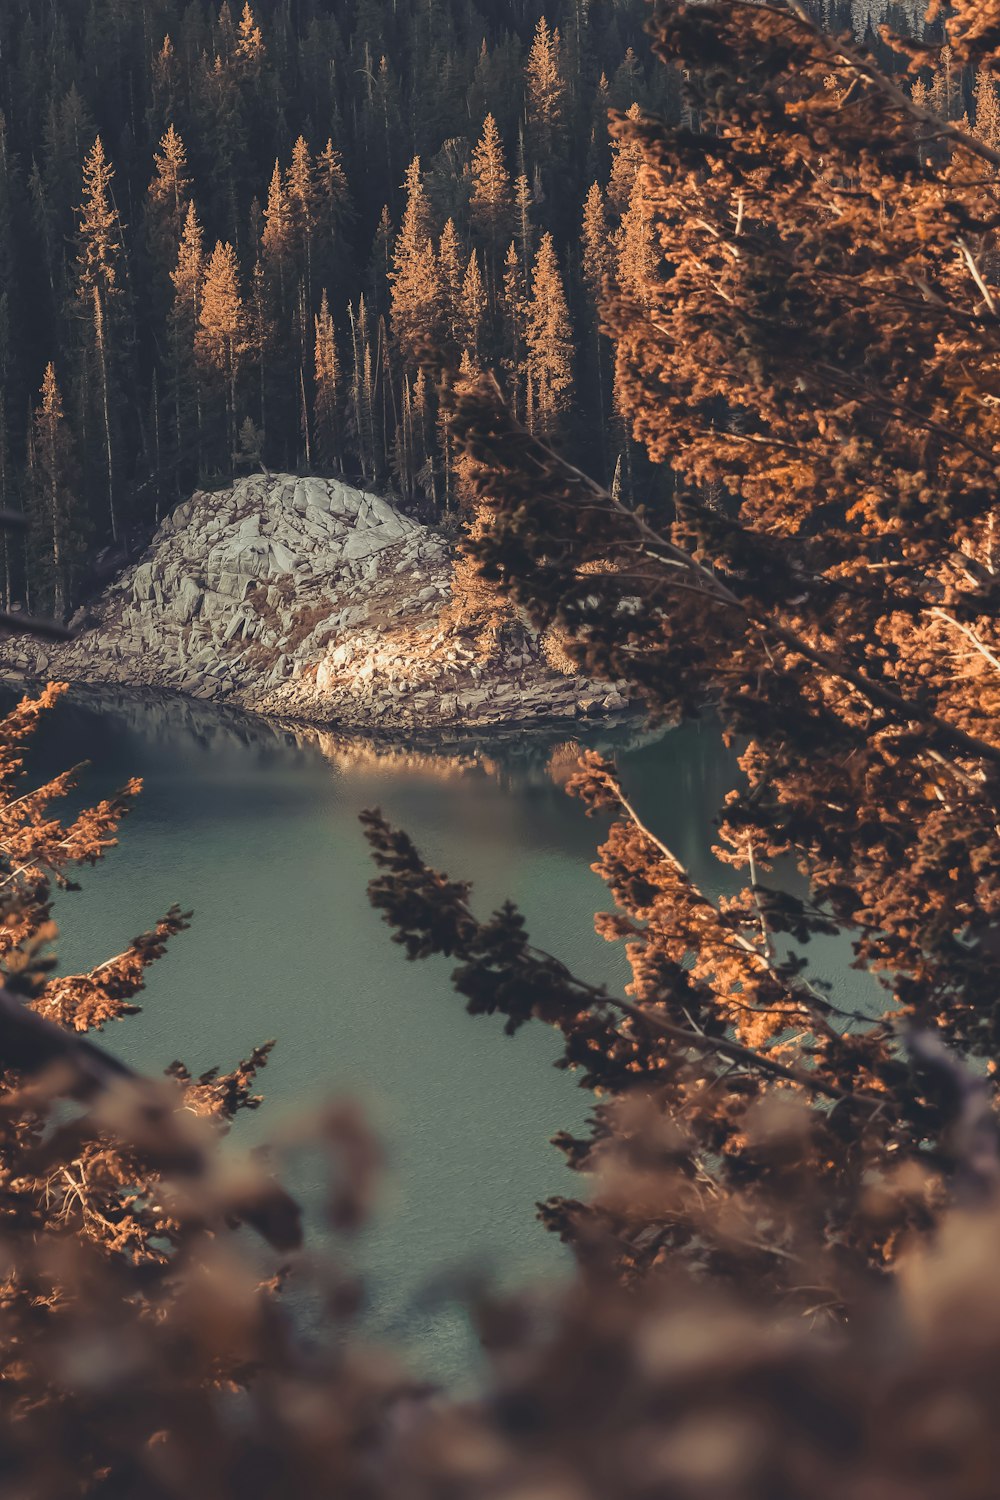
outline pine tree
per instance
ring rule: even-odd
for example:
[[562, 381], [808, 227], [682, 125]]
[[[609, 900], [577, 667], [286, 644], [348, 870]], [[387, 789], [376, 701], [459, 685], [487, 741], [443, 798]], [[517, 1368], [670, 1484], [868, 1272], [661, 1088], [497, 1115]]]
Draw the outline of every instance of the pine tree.
[[501, 247], [507, 244], [513, 229], [513, 206], [511, 184], [505, 161], [502, 141], [493, 114], [488, 114], [484, 122], [482, 134], [471, 157], [472, 187], [470, 210], [473, 229], [479, 237], [486, 257], [487, 281], [495, 289], [497, 278], [497, 262]]
[[84, 553], [86, 536], [79, 497], [74, 493], [73, 480], [77, 472], [71, 436], [53, 363], [48, 363], [34, 416], [29, 477], [29, 501], [33, 544], [33, 565], [57, 619], [64, 618], [73, 597], [74, 584]]
[[992, 74], [987, 68], [983, 67], [977, 71], [975, 86], [975, 120], [974, 127], [976, 135], [993, 150], [1000, 150], [1000, 101]]
[[423, 353], [437, 344], [441, 336], [443, 316], [443, 294], [440, 274], [431, 236], [431, 215], [421, 175], [420, 158], [415, 158], [406, 174], [407, 202], [401, 229], [394, 248], [391, 278], [391, 316], [394, 335], [403, 357], [411, 366], [418, 363]]
[[459, 339], [462, 354], [478, 368], [481, 357], [485, 321], [488, 308], [487, 295], [476, 252], [470, 255], [461, 289], [459, 306], [460, 310]]
[[606, 475], [608, 467], [607, 430], [608, 404], [607, 394], [611, 385], [607, 340], [602, 335], [600, 323], [600, 308], [606, 284], [613, 270], [614, 257], [606, 219], [604, 197], [599, 184], [594, 182], [588, 191], [583, 212], [580, 248], [580, 272], [584, 290], [590, 333], [586, 348], [591, 376], [594, 403], [599, 417], [598, 427], [601, 461]]
[[93, 365], [105, 464], [105, 493], [113, 540], [118, 539], [118, 521], [115, 495], [114, 426], [112, 418], [114, 363], [119, 353], [115, 343], [120, 330], [122, 251], [122, 228], [112, 194], [114, 170], [105, 155], [102, 141], [99, 135], [83, 164], [83, 201], [78, 210], [76, 301], [81, 321], [86, 330], [83, 358], [86, 365]]
[[416, 478], [414, 456], [414, 427], [412, 386], [409, 374], [404, 374], [401, 393], [401, 411], [394, 438], [393, 457], [393, 471], [401, 496], [408, 501], [414, 498]]
[[315, 319], [315, 342], [313, 372], [314, 387], [313, 418], [317, 457], [320, 465], [327, 472], [340, 472], [342, 465], [340, 423], [340, 380], [339, 363], [334, 322], [330, 311], [327, 293], [324, 288], [319, 315]]
[[315, 244], [313, 274], [314, 280], [332, 287], [343, 283], [348, 273], [349, 244], [347, 238], [355, 217], [350, 190], [340, 153], [329, 139], [315, 163], [314, 176], [315, 198]]
[[525, 410], [527, 287], [522, 260], [515, 244], [512, 240], [506, 255], [502, 297], [500, 306], [502, 335], [500, 361], [510, 402], [515, 415], [523, 418]]
[[415, 458], [417, 462], [416, 475], [417, 481], [434, 506], [438, 506], [438, 481], [435, 468], [433, 440], [435, 423], [433, 409], [431, 384], [425, 366], [420, 367], [413, 385], [413, 410]]
[[615, 237], [615, 265], [617, 284], [624, 295], [641, 303], [647, 302], [649, 296], [648, 283], [655, 269], [656, 259], [651, 210], [643, 191], [642, 180], [639, 176], [634, 183], [628, 206]]
[[236, 42], [236, 30], [231, 6], [228, 0], [222, 0], [215, 26], [214, 32], [215, 40], [214, 44], [217, 52], [223, 62], [229, 64], [232, 60], [235, 52]]
[[161, 239], [167, 240], [171, 258], [175, 256], [180, 240], [190, 198], [191, 181], [188, 175], [187, 154], [182, 139], [172, 123], [160, 141], [159, 149], [154, 155], [155, 172], [149, 187], [147, 197], [147, 219], [154, 245]]
[[584, 205], [581, 238], [581, 276], [592, 309], [597, 309], [605, 280], [611, 270], [612, 256], [609, 234], [605, 215], [604, 196], [599, 184], [595, 182], [590, 187]]
[[191, 182], [188, 173], [187, 157], [183, 141], [172, 123], [161, 140], [159, 150], [154, 156], [155, 171], [147, 193], [145, 216], [146, 239], [157, 280], [157, 292], [165, 295], [169, 287], [170, 273], [175, 265], [190, 201]]
[[373, 243], [370, 260], [367, 269], [366, 283], [372, 304], [381, 312], [388, 312], [394, 248], [396, 236], [387, 204], [383, 206]]
[[598, 180], [606, 180], [610, 169], [610, 146], [608, 128], [610, 101], [609, 85], [606, 75], [602, 73], [595, 87], [592, 104], [587, 156], [587, 175]]
[[563, 159], [566, 123], [567, 87], [563, 72], [559, 29], [552, 30], [543, 15], [538, 22], [525, 68], [526, 115], [529, 135], [529, 144], [534, 164], [552, 175]]
[[457, 231], [453, 218], [448, 218], [439, 240], [437, 259], [438, 275], [441, 293], [444, 335], [454, 353], [460, 349], [461, 334], [463, 269]]
[[406, 204], [398, 242], [406, 253], [412, 253], [432, 237], [433, 225], [429, 202], [423, 180], [420, 156], [415, 156], [406, 171], [403, 185], [406, 196]]
[[515, 195], [516, 211], [514, 236], [521, 259], [523, 273], [526, 283], [530, 274], [530, 267], [534, 254], [535, 232], [531, 212], [534, 199], [532, 189], [525, 174], [521, 173], [515, 181]]
[[[616, 134], [612, 142], [612, 164], [607, 193], [609, 205], [620, 216], [626, 211], [642, 162], [642, 152], [634, 136], [628, 131]], [[638, 121], [641, 111], [636, 103], [628, 109], [626, 117], [630, 122]]]
[[174, 290], [174, 299], [168, 323], [168, 333], [171, 361], [170, 381], [174, 423], [175, 463], [176, 486], [180, 487], [181, 474], [189, 470], [191, 454], [195, 459], [195, 472], [200, 478], [201, 462], [202, 408], [200, 378], [196, 349], [201, 316], [204, 273], [204, 255], [203, 234], [194, 202], [189, 204], [175, 268], [170, 275]]
[[220, 379], [224, 394], [226, 454], [224, 469], [231, 474], [236, 445], [237, 376], [245, 349], [244, 332], [244, 313], [237, 257], [231, 244], [218, 242], [208, 263], [203, 286], [196, 347], [202, 366]]
[[304, 280], [308, 308], [312, 307], [313, 248], [318, 226], [317, 218], [318, 194], [312, 159], [305, 137], [299, 136], [293, 149], [292, 160], [286, 179], [286, 190], [293, 254], [300, 274]]
[[265, 58], [265, 47], [262, 32], [255, 20], [249, 1], [246, 0], [235, 39], [233, 55], [236, 69], [239, 76], [244, 79], [255, 80], [259, 78]]
[[534, 267], [526, 317], [525, 338], [528, 353], [527, 368], [527, 424], [532, 432], [545, 436], [555, 435], [571, 405], [573, 348], [572, 329], [552, 234], [546, 233], [542, 236]]
[[351, 353], [352, 357], [349, 408], [349, 419], [354, 435], [362, 476], [367, 481], [373, 480], [376, 472], [376, 447], [374, 427], [374, 381], [368, 310], [364, 294], [359, 298], [356, 311], [352, 304], [348, 304], [348, 314], [351, 330]]
[[151, 69], [151, 115], [155, 134], [161, 134], [176, 117], [182, 83], [179, 59], [169, 32], [164, 37], [160, 50], [153, 59]]
[[200, 189], [215, 206], [217, 217], [234, 238], [239, 230], [241, 195], [251, 183], [249, 120], [254, 118], [253, 102], [243, 97], [248, 85], [242, 85], [233, 65], [217, 54], [213, 59], [203, 58], [198, 74], [193, 107], [196, 117], [194, 129], [196, 139], [211, 143], [210, 150], [203, 158], [204, 170], [199, 173]]
[[952, 49], [947, 43], [941, 49], [934, 71], [930, 87], [930, 97], [931, 107], [943, 120], [949, 120], [961, 112], [960, 104], [961, 94]]
[[83, 201], [78, 210], [78, 248], [77, 267], [80, 288], [86, 297], [94, 286], [100, 287], [103, 299], [107, 304], [120, 293], [122, 231], [112, 192], [114, 169], [105, 156], [102, 140], [99, 135], [83, 164]]
[[262, 241], [266, 264], [277, 285], [281, 304], [285, 306], [293, 247], [293, 224], [290, 204], [279, 162], [275, 160], [265, 212], [265, 224]]
[[246, 301], [244, 331], [248, 367], [257, 371], [259, 414], [259, 425], [255, 423], [255, 430], [259, 431], [262, 450], [267, 451], [270, 416], [270, 390], [272, 383], [272, 358], [277, 338], [277, 321], [274, 315], [273, 294], [262, 260], [258, 255], [252, 275], [250, 291]]
[[609, 90], [609, 103], [617, 110], [627, 110], [636, 102], [638, 93], [641, 87], [641, 76], [638, 58], [633, 48], [629, 46], [614, 73]]

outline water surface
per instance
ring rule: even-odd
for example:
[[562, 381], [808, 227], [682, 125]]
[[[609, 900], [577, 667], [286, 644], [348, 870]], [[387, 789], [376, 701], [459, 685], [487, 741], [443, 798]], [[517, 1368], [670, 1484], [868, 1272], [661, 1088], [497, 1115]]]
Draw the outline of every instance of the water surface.
[[[239, 1124], [243, 1139], [264, 1138], [275, 1121], [334, 1094], [362, 1099], [386, 1141], [390, 1169], [378, 1219], [360, 1249], [369, 1291], [368, 1328], [439, 1378], [452, 1379], [470, 1369], [473, 1345], [462, 1308], [421, 1298], [429, 1279], [443, 1271], [498, 1269], [513, 1282], [561, 1272], [566, 1252], [535, 1222], [535, 1201], [581, 1188], [549, 1141], [555, 1130], [582, 1126], [588, 1100], [569, 1076], [553, 1068], [556, 1039], [540, 1025], [507, 1039], [499, 1019], [469, 1018], [447, 983], [447, 962], [409, 964], [365, 898], [371, 867], [357, 818], [361, 809], [376, 805], [410, 833], [435, 865], [474, 883], [474, 903], [485, 913], [510, 896], [526, 913], [533, 939], [588, 976], [620, 988], [626, 979], [621, 951], [595, 937], [591, 917], [607, 901], [603, 885], [589, 868], [602, 828], [555, 784], [548, 763], [569, 766], [569, 755], [544, 739], [523, 740], [504, 750], [407, 754], [331, 737], [298, 744], [295, 735], [172, 700], [93, 696], [60, 704], [41, 734], [33, 771], [41, 775], [88, 758], [83, 785], [89, 801], [139, 774], [145, 789], [115, 851], [58, 902], [61, 969], [77, 972], [118, 951], [176, 901], [195, 912], [192, 926], [150, 972], [141, 1015], [110, 1027], [104, 1041], [131, 1063], [154, 1073], [179, 1056], [195, 1073], [216, 1064], [228, 1067], [270, 1036], [279, 1044], [259, 1082], [266, 1106]], [[712, 818], [736, 772], [715, 731], [694, 725], [621, 753], [628, 788], [699, 879], [714, 893], [732, 878], [710, 855]], [[296, 1183], [308, 1206], [319, 1185], [306, 1179]]]

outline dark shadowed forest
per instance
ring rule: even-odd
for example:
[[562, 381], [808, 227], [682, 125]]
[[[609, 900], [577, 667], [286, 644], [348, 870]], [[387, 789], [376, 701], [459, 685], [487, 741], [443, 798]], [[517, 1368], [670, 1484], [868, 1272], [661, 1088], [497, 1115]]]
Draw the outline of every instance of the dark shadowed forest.
[[[608, 132], [609, 113], [650, 109], [676, 124], [684, 114], [678, 71], [651, 59], [644, 0], [573, 0], [551, 4], [404, 0], [394, 5], [306, 0], [215, 7], [200, 0], [8, 0], [0, 17], [0, 505], [25, 509], [33, 520], [28, 544], [7, 545], [0, 585], [6, 600], [67, 611], [100, 550], [136, 541], [192, 487], [225, 482], [239, 465], [339, 474], [389, 493], [435, 520], [456, 514], [461, 486], [435, 383], [441, 363], [465, 374], [491, 369], [531, 431], [563, 441], [594, 477], [622, 492], [670, 484], [669, 473], [651, 468], [622, 417], [611, 341], [596, 312], [606, 276], [625, 289], [640, 284], [653, 252], [648, 210], [636, 186], [637, 150]], [[967, 113], [985, 133], [996, 132], [993, 88], [946, 58], [918, 82], [950, 119]], [[867, 30], [884, 18], [914, 30], [914, 8], [820, 7], [825, 24]]]

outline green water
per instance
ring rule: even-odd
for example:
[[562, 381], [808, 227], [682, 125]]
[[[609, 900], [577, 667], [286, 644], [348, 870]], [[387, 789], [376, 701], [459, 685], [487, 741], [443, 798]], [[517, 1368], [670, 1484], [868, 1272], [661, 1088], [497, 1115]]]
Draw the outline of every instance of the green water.
[[[157, 1071], [179, 1056], [195, 1071], [232, 1064], [262, 1040], [276, 1036], [279, 1044], [260, 1082], [266, 1106], [240, 1123], [243, 1140], [264, 1139], [275, 1122], [333, 1095], [348, 1095], [366, 1104], [386, 1143], [388, 1171], [378, 1219], [356, 1250], [368, 1288], [367, 1330], [440, 1379], [458, 1378], [472, 1367], [473, 1343], [462, 1306], [421, 1295], [434, 1275], [496, 1270], [515, 1282], [561, 1272], [566, 1252], [534, 1220], [535, 1200], [583, 1188], [548, 1142], [555, 1130], [582, 1126], [588, 1100], [569, 1076], [554, 1069], [555, 1038], [539, 1025], [506, 1039], [500, 1020], [469, 1018], [447, 984], [448, 963], [409, 964], [365, 899], [371, 869], [356, 815], [374, 804], [409, 832], [437, 867], [475, 882], [475, 903], [486, 912], [509, 895], [525, 911], [534, 940], [588, 975], [623, 984], [623, 956], [592, 933], [592, 913], [604, 903], [604, 887], [588, 867], [602, 828], [555, 784], [545, 768], [549, 746], [535, 739], [503, 752], [402, 756], [336, 743], [299, 745], [293, 736], [170, 701], [152, 704], [122, 697], [62, 704], [41, 734], [32, 774], [43, 775], [85, 758], [94, 764], [82, 781], [89, 800], [139, 774], [146, 788], [116, 850], [58, 903], [61, 968], [73, 972], [115, 953], [175, 901], [194, 911], [194, 924], [151, 971], [142, 1014], [111, 1027], [105, 1042], [141, 1069]], [[712, 816], [735, 777], [734, 765], [713, 731], [688, 725], [620, 755], [629, 790], [710, 891], [730, 882], [710, 854]], [[295, 1184], [309, 1209], [315, 1207], [319, 1186], [306, 1171]]]

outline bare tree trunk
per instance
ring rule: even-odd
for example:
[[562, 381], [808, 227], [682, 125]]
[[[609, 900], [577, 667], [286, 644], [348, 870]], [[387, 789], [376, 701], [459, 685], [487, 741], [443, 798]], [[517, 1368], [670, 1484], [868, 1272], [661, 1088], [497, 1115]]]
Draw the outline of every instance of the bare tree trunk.
[[93, 289], [95, 329], [95, 334], [99, 359], [103, 418], [104, 422], [107, 481], [107, 496], [113, 542], [118, 542], [118, 525], [113, 492], [113, 457], [110, 418], [109, 380], [107, 362], [105, 318], [99, 289], [96, 285]]

